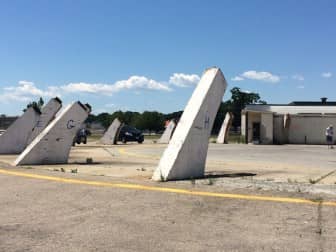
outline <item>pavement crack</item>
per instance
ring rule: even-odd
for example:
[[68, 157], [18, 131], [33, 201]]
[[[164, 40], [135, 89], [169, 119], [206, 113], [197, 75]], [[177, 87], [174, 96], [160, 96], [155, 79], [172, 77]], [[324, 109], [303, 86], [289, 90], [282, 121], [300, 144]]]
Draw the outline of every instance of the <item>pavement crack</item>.
[[317, 183], [321, 181], [331, 175], [335, 173], [336, 171], [336, 169], [326, 174], [315, 180], [315, 183]]
[[323, 229], [323, 222], [322, 211], [322, 207], [323, 201], [320, 201], [317, 207], [317, 229], [316, 231], [318, 242], [319, 251], [321, 252], [325, 251], [323, 249], [324, 242], [323, 235], [324, 230]]
[[115, 157], [115, 154], [113, 153], [108, 149], [104, 147], [103, 150], [105, 150], [110, 156]]

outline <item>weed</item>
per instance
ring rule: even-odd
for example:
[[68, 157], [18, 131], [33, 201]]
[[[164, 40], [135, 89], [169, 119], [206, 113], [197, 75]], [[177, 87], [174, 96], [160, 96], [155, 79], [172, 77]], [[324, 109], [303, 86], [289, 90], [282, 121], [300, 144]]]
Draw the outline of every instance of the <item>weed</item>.
[[323, 198], [319, 196], [315, 198], [310, 199], [312, 200], [311, 201], [319, 203], [322, 203], [323, 202]]
[[212, 178], [209, 178], [208, 181], [208, 185], [213, 185], [215, 182], [216, 181]]
[[192, 176], [190, 179], [191, 184], [194, 186], [196, 182], [194, 178]]
[[309, 181], [309, 183], [314, 184], [318, 181], [315, 180], [310, 178]]
[[77, 168], [75, 169], [71, 169], [71, 173], [77, 173], [78, 172]]
[[160, 173], [160, 178], [161, 182], [164, 182], [165, 180], [164, 175], [163, 177], [162, 173]]
[[63, 168], [61, 168], [61, 172], [65, 172], [65, 169]]

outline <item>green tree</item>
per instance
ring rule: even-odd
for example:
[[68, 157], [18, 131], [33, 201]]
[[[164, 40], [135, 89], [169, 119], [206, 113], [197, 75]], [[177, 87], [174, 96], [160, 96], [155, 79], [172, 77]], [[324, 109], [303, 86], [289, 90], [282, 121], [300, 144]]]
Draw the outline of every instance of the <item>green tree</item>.
[[42, 97], [40, 97], [38, 101], [33, 101], [27, 104], [26, 108], [24, 109], [23, 110], [24, 113], [28, 108], [32, 107], [37, 110], [40, 111], [41, 111], [42, 108], [44, 104], [44, 101]]
[[103, 127], [107, 129], [110, 125], [112, 123], [113, 119], [112, 115], [108, 113], [101, 113], [97, 115], [94, 120], [100, 122], [103, 126]]
[[139, 116], [136, 123], [136, 127], [142, 130], [147, 130], [154, 131], [156, 132], [164, 129], [164, 118], [163, 114], [156, 111], [145, 111], [141, 114], [140, 118]]
[[230, 90], [231, 94], [231, 98], [227, 103], [229, 111], [231, 111], [232, 112], [234, 116], [233, 123], [232, 123], [234, 127], [237, 127], [241, 125], [241, 113], [242, 109], [244, 109], [246, 105], [253, 104], [266, 104], [266, 102], [260, 99], [260, 95], [257, 93], [249, 92], [245, 92], [240, 89], [241, 88], [235, 87]]

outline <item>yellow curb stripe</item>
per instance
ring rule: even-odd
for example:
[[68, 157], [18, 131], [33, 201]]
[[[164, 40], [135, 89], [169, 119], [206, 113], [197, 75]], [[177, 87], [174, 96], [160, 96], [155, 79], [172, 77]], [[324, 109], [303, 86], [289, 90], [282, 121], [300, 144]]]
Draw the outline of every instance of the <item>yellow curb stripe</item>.
[[53, 181], [72, 184], [78, 184], [96, 186], [108, 187], [129, 189], [142, 190], [163, 192], [181, 194], [199, 196], [212, 197], [234, 199], [246, 200], [263, 201], [267, 201], [285, 203], [309, 204], [316, 205], [321, 204], [325, 206], [331, 206], [336, 207], [336, 202], [329, 201], [321, 202], [304, 199], [297, 198], [275, 197], [265, 196], [249, 195], [235, 194], [219, 193], [200, 191], [194, 191], [183, 189], [172, 188], [162, 187], [148, 186], [136, 184], [119, 183], [115, 183], [96, 181], [91, 181], [65, 178], [50, 176], [34, 174], [0, 169], [0, 174], [10, 175], [37, 179]]

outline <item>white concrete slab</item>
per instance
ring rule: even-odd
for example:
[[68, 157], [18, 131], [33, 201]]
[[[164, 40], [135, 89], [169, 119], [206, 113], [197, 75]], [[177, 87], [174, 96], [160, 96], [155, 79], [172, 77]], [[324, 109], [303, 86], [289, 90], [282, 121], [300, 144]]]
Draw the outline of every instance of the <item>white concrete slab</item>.
[[222, 72], [219, 68], [211, 68], [205, 71], [200, 81], [188, 103], [177, 126], [172, 138], [168, 146], [162, 156], [158, 166], [153, 175], [152, 179], [158, 181], [163, 181], [181, 179], [188, 179], [204, 176], [205, 163], [207, 155], [210, 134], [213, 126], [214, 120], [223, 97], [227, 84]]
[[220, 144], [228, 143], [228, 138], [229, 132], [232, 122], [233, 118], [233, 114], [229, 112], [227, 112], [224, 120], [222, 125], [218, 136], [216, 142]]
[[36, 124], [28, 139], [27, 145], [28, 145], [40, 134], [55, 117], [55, 116], [62, 106], [62, 101], [58, 98], [57, 97], [49, 100], [49, 101], [46, 105], [42, 107], [41, 112], [39, 119]]
[[165, 144], [169, 143], [170, 140], [172, 136], [176, 126], [176, 124], [174, 120], [171, 120], [167, 126], [164, 132], [158, 141], [158, 143], [163, 143], [161, 144], [165, 143]]
[[74, 103], [69, 105], [58, 115], [56, 119], [51, 122], [32, 142], [21, 154], [14, 163], [16, 165], [27, 165], [50, 164], [54, 164], [67, 163], [70, 150], [76, 133], [90, 113], [91, 109], [88, 105], [84, 105], [79, 102]]
[[40, 116], [40, 111], [35, 110], [35, 109], [31, 107], [26, 110], [26, 112], [15, 121], [0, 137], [0, 154], [17, 154], [22, 152], [27, 145], [27, 142], [30, 135]]
[[115, 118], [107, 130], [104, 134], [102, 138], [100, 140], [101, 143], [104, 144], [109, 145], [116, 144], [118, 132], [119, 132], [121, 125], [121, 123], [118, 118]]

